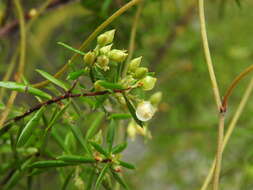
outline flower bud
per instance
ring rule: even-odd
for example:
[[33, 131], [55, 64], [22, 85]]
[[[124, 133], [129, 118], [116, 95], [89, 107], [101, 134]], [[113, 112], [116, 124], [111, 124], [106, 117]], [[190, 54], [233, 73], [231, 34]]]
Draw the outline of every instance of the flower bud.
[[98, 57], [97, 60], [97, 66], [104, 70], [105, 71], [109, 69], [108, 64], [109, 64], [109, 60], [107, 56], [103, 55], [102, 55]]
[[97, 43], [101, 46], [103, 46], [112, 42], [114, 37], [115, 31], [116, 30], [111, 30], [109, 31], [108, 31], [98, 36], [97, 41]]
[[150, 120], [153, 116], [155, 112], [155, 109], [152, 104], [148, 101], [144, 101], [140, 103], [139, 103], [136, 110], [136, 115], [138, 119], [142, 121], [146, 121]]
[[139, 57], [134, 59], [130, 61], [129, 65], [128, 66], [128, 71], [131, 72], [135, 72], [135, 71], [139, 66], [141, 62], [142, 58], [142, 56]]
[[148, 71], [149, 70], [145, 67], [140, 67], [136, 69], [134, 75], [132, 76], [136, 79], [140, 79], [146, 76], [146, 75]]
[[123, 62], [126, 58], [128, 54], [124, 52], [127, 52], [124, 50], [120, 50], [115, 49], [111, 50], [108, 54], [109, 58], [116, 62]]
[[33, 8], [28, 12], [30, 13], [28, 13], [31, 18], [36, 16], [38, 13], [38, 11], [34, 8]]
[[152, 105], [158, 105], [160, 102], [162, 98], [162, 92], [158, 92], [154, 93], [150, 98], [150, 101]]
[[112, 44], [105, 46], [101, 48], [100, 49], [100, 53], [105, 55], [110, 52], [112, 45]]
[[92, 65], [94, 62], [96, 58], [95, 52], [93, 52], [89, 51], [89, 52], [85, 54], [83, 58], [85, 63], [89, 65]]
[[148, 90], [152, 90], [157, 80], [156, 78], [150, 76], [146, 76], [146, 77], [141, 80], [140, 80], [139, 84], [141, 84], [143, 90], [148, 91]]

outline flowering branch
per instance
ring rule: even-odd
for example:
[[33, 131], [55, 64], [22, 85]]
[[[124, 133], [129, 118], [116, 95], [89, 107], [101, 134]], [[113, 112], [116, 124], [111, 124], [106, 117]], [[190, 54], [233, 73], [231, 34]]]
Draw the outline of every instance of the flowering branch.
[[65, 93], [65, 94], [51, 99], [41, 103], [30, 109], [24, 113], [11, 119], [8, 121], [6, 123], [1, 129], [0, 132], [0, 136], [1, 136], [5, 133], [11, 128], [12, 124], [22, 119], [36, 111], [40, 109], [41, 107], [50, 105], [61, 101], [65, 99], [81, 97], [95, 96], [99, 96], [107, 94], [118, 93], [122, 93], [126, 91], [131, 89], [132, 88], [127, 88], [125, 89], [116, 89], [112, 91], [104, 90], [106, 91], [89, 92], [85, 93], [73, 94], [69, 91]]

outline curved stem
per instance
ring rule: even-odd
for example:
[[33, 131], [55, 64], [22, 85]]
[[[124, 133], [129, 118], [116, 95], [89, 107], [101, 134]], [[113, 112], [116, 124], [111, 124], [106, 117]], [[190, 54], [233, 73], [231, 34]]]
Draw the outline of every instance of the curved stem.
[[[83, 50], [89, 45], [91, 41], [93, 41], [100, 32], [104, 29], [112, 22], [118, 17], [130, 8], [141, 1], [142, 0], [133, 0], [131, 1], [122, 7], [112, 15], [105, 21], [99, 26], [95, 29], [95, 30], [82, 44], [79, 49], [79, 50]], [[59, 77], [63, 74], [65, 73], [69, 66], [79, 55], [80, 54], [75, 53], [70, 59], [67, 64], [64, 65], [64, 66], [53, 76], [57, 78]], [[47, 80], [34, 84], [33, 83], [33, 87], [40, 88], [45, 86], [50, 83], [48, 80]]]
[[[25, 62], [26, 50], [26, 37], [25, 20], [22, 7], [19, 0], [14, 0], [14, 4], [17, 11], [20, 27], [20, 51], [19, 64], [17, 76], [16, 82], [20, 82], [24, 71]], [[2, 126], [8, 116], [14, 102], [17, 95], [17, 92], [13, 91], [11, 94], [6, 107], [5, 111], [1, 114], [0, 125], [1, 126]]]
[[218, 135], [217, 142], [217, 146], [216, 161], [214, 173], [213, 180], [213, 190], [218, 190], [219, 188], [219, 181], [221, 168], [222, 156], [223, 150], [222, 152], [222, 147], [224, 132], [224, 121], [225, 117], [224, 116], [225, 113], [221, 113], [220, 115], [219, 122]]
[[232, 93], [233, 89], [237, 86], [240, 81], [252, 71], [253, 71], [253, 65], [251, 65], [242, 72], [234, 79], [229, 87], [225, 93], [222, 103], [222, 107], [226, 110], [228, 102], [228, 99]]
[[211, 81], [213, 91], [216, 103], [218, 110], [220, 110], [221, 102], [220, 94], [219, 91], [217, 83], [216, 78], [213, 67], [213, 65], [210, 53], [207, 36], [205, 19], [204, 10], [204, 0], [199, 0], [199, 15], [201, 31], [201, 34], [203, 45], [205, 57], [208, 68], [209, 73]]
[[[8, 65], [8, 66], [7, 70], [5, 74], [1, 80], [4, 81], [8, 81], [10, 78], [15, 67], [17, 61], [19, 50], [19, 49], [18, 47], [15, 51], [15, 53], [13, 54], [11, 59]], [[0, 101], [2, 101], [5, 93], [6, 88], [1, 88], [0, 91]]]
[[[242, 113], [253, 89], [253, 78], [252, 78], [239, 104], [238, 108], [233, 116], [232, 120], [231, 121], [225, 134], [224, 139], [222, 145], [222, 152], [223, 152], [229, 140]], [[212, 164], [211, 168], [210, 168], [207, 176], [201, 188], [201, 190], [206, 190], [211, 181], [214, 171], [215, 167], [216, 159], [216, 157]]]
[[207, 36], [205, 19], [204, 8], [204, 0], [199, 0], [199, 16], [201, 29], [201, 33], [204, 51], [206, 62], [207, 64], [210, 77], [213, 91], [216, 103], [217, 108], [220, 112], [219, 119], [219, 125], [218, 132], [217, 145], [216, 162], [214, 171], [213, 186], [213, 190], [218, 190], [219, 188], [219, 182], [221, 166], [222, 158], [222, 146], [224, 131], [224, 122], [225, 118], [224, 113], [225, 115], [223, 108], [221, 104], [221, 100], [219, 92], [218, 83], [217, 85], [216, 77], [214, 72], [213, 65], [210, 53]]

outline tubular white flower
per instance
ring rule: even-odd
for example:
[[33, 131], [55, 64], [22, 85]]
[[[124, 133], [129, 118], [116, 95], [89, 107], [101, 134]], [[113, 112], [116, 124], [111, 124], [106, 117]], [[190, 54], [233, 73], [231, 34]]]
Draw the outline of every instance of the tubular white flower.
[[138, 104], [136, 111], [136, 115], [138, 119], [142, 121], [146, 121], [150, 120], [153, 116], [155, 112], [155, 109], [152, 104], [148, 101], [143, 101], [142, 103]]

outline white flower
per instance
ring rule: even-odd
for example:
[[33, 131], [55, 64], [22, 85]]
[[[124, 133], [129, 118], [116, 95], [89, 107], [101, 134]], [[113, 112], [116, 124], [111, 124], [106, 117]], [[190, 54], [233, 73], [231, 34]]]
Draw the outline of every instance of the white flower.
[[152, 104], [148, 101], [144, 101], [139, 104], [138, 105], [136, 111], [136, 115], [138, 119], [142, 121], [146, 121], [150, 120], [153, 116], [155, 112], [155, 109]]

